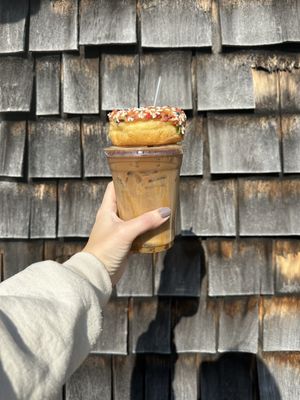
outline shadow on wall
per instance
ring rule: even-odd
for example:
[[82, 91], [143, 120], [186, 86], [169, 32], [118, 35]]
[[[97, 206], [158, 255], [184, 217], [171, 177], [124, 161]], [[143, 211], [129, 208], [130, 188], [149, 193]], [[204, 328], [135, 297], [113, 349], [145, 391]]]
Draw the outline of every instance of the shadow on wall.
[[39, 11], [40, 7], [40, 0], [30, 0], [30, 5], [29, 4], [29, 0], [1, 0], [0, 5], [0, 24], [14, 23], [24, 19], [28, 16], [29, 10], [29, 6], [30, 8], [30, 15], [34, 15]]
[[[150, 387], [146, 377], [147, 361], [152, 355], [144, 351], [150, 338], [158, 337], [159, 324], [165, 316], [163, 303], [165, 299], [159, 296], [156, 316], [150, 323], [147, 330], [139, 338], [137, 342], [135, 363], [131, 379], [130, 400], [152, 399], [167, 400], [176, 400], [176, 395], [174, 391], [174, 374], [178, 355], [175, 342], [175, 328], [182, 318], [191, 317], [197, 313], [199, 306], [199, 297], [187, 298], [173, 298], [173, 300], [183, 301], [189, 298], [189, 307], [176, 307], [176, 313], [172, 312], [170, 343], [171, 355], [156, 354], [152, 356], [159, 361], [151, 367], [160, 369], [156, 374], [157, 382], [152, 384], [157, 388]], [[197, 398], [201, 400], [265, 400], [260, 397], [259, 392], [256, 356], [249, 353], [228, 352], [221, 355], [214, 355], [205, 359], [200, 365], [197, 385], [199, 392]], [[187, 238], [177, 238], [173, 246], [167, 253], [164, 260], [164, 265], [161, 275], [158, 293], [166, 287], [174, 269], [174, 263], [180, 254], [183, 264], [197, 260], [201, 263], [200, 285], [201, 291], [207, 289], [203, 279], [206, 275], [204, 250], [198, 238]], [[262, 360], [259, 360], [260, 370], [260, 376], [264, 377], [264, 384], [269, 385], [270, 399], [275, 400], [282, 400], [281, 395], [275, 380]]]

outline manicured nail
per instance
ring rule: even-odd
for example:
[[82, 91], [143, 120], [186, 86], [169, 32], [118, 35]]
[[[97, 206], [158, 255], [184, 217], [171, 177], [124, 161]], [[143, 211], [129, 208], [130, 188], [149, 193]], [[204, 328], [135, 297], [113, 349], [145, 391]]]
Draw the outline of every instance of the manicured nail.
[[158, 210], [158, 211], [163, 219], [164, 218], [165, 218], [170, 216], [171, 214], [171, 209], [167, 207], [163, 207]]

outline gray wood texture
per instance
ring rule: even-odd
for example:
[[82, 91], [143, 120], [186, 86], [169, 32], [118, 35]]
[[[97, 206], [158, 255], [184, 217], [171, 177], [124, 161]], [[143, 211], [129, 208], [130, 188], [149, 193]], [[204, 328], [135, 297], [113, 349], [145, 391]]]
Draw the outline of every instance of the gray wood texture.
[[174, 366], [174, 372], [173, 379], [171, 383], [172, 387], [172, 395], [170, 400], [198, 400], [198, 371], [199, 361], [197, 355], [179, 355]]
[[288, 179], [284, 180], [255, 180], [251, 181], [241, 180], [239, 183], [240, 192], [239, 197], [239, 210], [240, 234], [247, 236], [264, 236], [299, 235], [300, 231], [300, 205], [299, 201], [300, 195], [300, 181], [293, 179]]
[[170, 300], [161, 298], [154, 298], [145, 299], [133, 298], [129, 315], [129, 333], [130, 353], [159, 353], [166, 354], [170, 353]]
[[282, 132], [283, 154], [283, 169], [285, 173], [300, 173], [300, 117], [297, 115], [293, 115], [291, 116], [282, 116], [281, 124], [282, 126]]
[[63, 54], [63, 113], [69, 113], [78, 114], [82, 113], [87, 114], [95, 114], [99, 112], [99, 57], [88, 58], [83, 55]]
[[182, 144], [183, 152], [183, 158], [181, 170], [181, 176], [198, 175], [203, 175], [203, 134], [205, 119], [199, 116], [187, 120], [186, 131], [184, 136], [184, 140]]
[[203, 270], [203, 250], [200, 241], [196, 238], [176, 238], [173, 247], [167, 251], [159, 253], [155, 256], [155, 284], [154, 293], [160, 296], [200, 296], [201, 274], [201, 266]]
[[233, 298], [225, 298], [222, 303], [220, 310], [219, 329], [219, 335], [218, 352], [225, 352], [229, 351], [255, 353], [256, 354], [258, 350], [258, 299], [254, 297], [249, 297], [247, 298], [241, 298], [237, 299]]
[[207, 361], [201, 364], [200, 386], [201, 394], [201, 400], [230, 400], [253, 400], [254, 392], [253, 364], [253, 358], [250, 354], [227, 353], [215, 360]]
[[84, 117], [82, 121], [81, 131], [82, 135], [83, 162], [84, 176], [86, 177], [111, 176], [111, 174], [107, 160], [105, 155], [103, 149], [111, 145], [111, 143], [107, 135], [108, 124], [104, 125], [99, 118], [95, 117]]
[[299, 321], [300, 309], [300, 297], [273, 297], [271, 298], [265, 298], [263, 304], [264, 308], [263, 321], [263, 351], [299, 351], [300, 349]]
[[181, 299], [174, 300], [173, 317], [172, 344], [172, 352], [176, 351], [178, 353], [192, 353], [197, 352], [212, 353], [216, 353], [216, 332], [218, 313], [218, 301], [207, 298], [207, 281], [204, 281], [202, 288], [203, 292], [201, 298]]
[[170, 105], [187, 109], [192, 109], [192, 80], [191, 71], [192, 53], [189, 51], [161, 51], [163, 52], [143, 54], [141, 57], [141, 64], [139, 92], [140, 100], [140, 106], [146, 106], [153, 105], [159, 76], [161, 76], [161, 85], [156, 104], [158, 106]]
[[60, 263], [63, 263], [68, 260], [71, 256], [80, 251], [81, 251], [86, 243], [86, 241], [69, 241], [63, 240], [65, 241], [59, 240], [44, 240], [44, 259], [47, 260], [51, 260], [51, 259]]
[[25, 41], [25, 24], [28, 11], [28, 0], [2, 0], [0, 3], [0, 53], [13, 53], [20, 52], [24, 51]]
[[273, 259], [275, 264], [276, 274], [276, 293], [300, 293], [300, 244], [299, 240], [279, 240], [274, 242], [273, 253]]
[[58, 237], [88, 237], [95, 219], [97, 211], [100, 207], [105, 190], [108, 182], [104, 180], [94, 181], [86, 181], [72, 180], [70, 181], [60, 181], [58, 190], [59, 198], [59, 210], [58, 233]]
[[30, 220], [30, 238], [56, 238], [56, 226], [57, 204], [57, 187], [56, 183], [37, 183], [32, 185], [31, 189], [32, 191], [31, 201]]
[[30, 6], [31, 10], [30, 21], [29, 50], [32, 51], [54, 51], [75, 50], [78, 48], [77, 39], [77, 28], [78, 0], [30, 0]]
[[122, 277], [116, 286], [116, 292], [118, 297], [135, 296], [133, 297], [152, 296], [153, 294], [153, 277], [152, 254], [132, 254], [129, 259], [128, 266], [125, 271]]
[[234, 236], [236, 232], [235, 221], [235, 188], [234, 181], [230, 180], [210, 181], [204, 180], [197, 178], [182, 178], [180, 186], [181, 229], [185, 235], [212, 236]]
[[258, 113], [279, 112], [279, 80], [277, 72], [270, 73], [269, 71], [262, 69], [258, 69], [252, 68], [252, 74], [254, 90], [255, 102], [255, 112]]
[[30, 210], [30, 186], [24, 183], [10, 182], [1, 181], [0, 184], [0, 238], [29, 238]]
[[291, 71], [279, 71], [281, 108], [285, 112], [294, 112], [296, 113], [300, 111], [300, 69], [294, 69]]
[[33, 62], [31, 57], [26, 58], [18, 57], [2, 57], [0, 60], [0, 112], [29, 112], [30, 110], [33, 82]]
[[263, 294], [274, 294], [273, 272], [271, 250], [273, 244], [269, 241], [265, 241], [253, 239], [245, 240], [207, 240], [204, 244], [206, 248], [209, 277], [209, 296], [229, 296], [240, 295]]
[[36, 58], [36, 115], [58, 115], [60, 111], [60, 78], [61, 74], [60, 57], [59, 55], [55, 55], [51, 56], [40, 56]]
[[111, 388], [111, 357], [107, 356], [100, 356], [92, 355], [87, 358], [66, 383], [66, 400], [111, 400], [112, 393]]
[[80, 129], [80, 122], [79, 118], [65, 119], [42, 118], [29, 123], [29, 176], [35, 178], [74, 177], [81, 177], [81, 152]]
[[141, 42], [143, 47], [163, 47], [167, 48], [176, 47], [206, 47], [211, 46], [212, 42], [211, 31], [212, 27], [211, 14], [211, 0], [201, 0], [196, 2], [192, 0], [176, 0], [171, 2], [162, 0], [141, 0]]
[[232, 115], [222, 114], [224, 115], [211, 114], [208, 118], [209, 148], [210, 152], [210, 163], [211, 173], [215, 174], [236, 173], [272, 173], [281, 171], [279, 148], [279, 120], [275, 117], [267, 117], [250, 115], [248, 116]]
[[127, 332], [128, 328], [127, 324], [128, 304], [128, 299], [111, 299], [107, 305], [103, 309], [103, 317], [102, 330], [100, 335], [92, 351], [93, 353], [106, 354], [127, 354]]
[[300, 395], [300, 371], [299, 367], [300, 363], [300, 353], [273, 354], [263, 353], [261, 357], [257, 359], [257, 363], [260, 398], [266, 400], [291, 400], [298, 399]]
[[0, 253], [2, 249], [3, 257], [3, 278], [6, 279], [23, 270], [23, 269], [36, 262], [42, 261], [43, 257], [43, 243], [41, 240], [33, 241], [18, 240], [16, 241], [5, 241], [0, 244]]
[[170, 367], [169, 358], [165, 356], [159, 355], [154, 356], [146, 356], [145, 377], [145, 395], [144, 399], [147, 400], [168, 399], [170, 388]]
[[292, 41], [299, 41], [300, 37], [299, 30], [300, 26], [297, 17], [299, 2], [296, 0], [291, 0], [284, 2], [280, 2], [276, 0], [265, 1], [229, 0], [221, 0], [220, 5], [220, 13], [222, 37], [222, 42], [224, 45], [237, 46], [246, 46], [267, 45]]
[[26, 121], [0, 121], [0, 176], [13, 177], [22, 177], [23, 173], [23, 164], [25, 143], [26, 131]]
[[135, 43], [137, 39], [136, 34], [136, 4], [135, 0], [100, 0], [96, 1], [84, 0], [80, 0], [80, 32], [79, 43], [87, 45], [112, 44], [130, 44]]
[[139, 55], [134, 55], [102, 54], [101, 61], [101, 83], [102, 99], [101, 110], [111, 110], [117, 108], [129, 108], [138, 106], [138, 92], [139, 70]]
[[113, 386], [114, 400], [144, 400], [144, 361], [143, 356], [138, 356], [129, 355], [125, 356], [113, 356]]
[[247, 57], [242, 54], [205, 54], [197, 53], [197, 85], [198, 103], [197, 107], [199, 111], [214, 110], [247, 109], [254, 109], [255, 105], [254, 98], [253, 82], [250, 65]]

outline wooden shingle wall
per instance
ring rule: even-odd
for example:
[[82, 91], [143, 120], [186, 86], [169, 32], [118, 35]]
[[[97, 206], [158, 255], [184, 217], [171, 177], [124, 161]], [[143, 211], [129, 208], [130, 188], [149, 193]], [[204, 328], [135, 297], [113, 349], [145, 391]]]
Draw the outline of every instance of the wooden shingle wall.
[[153, 102], [157, 79], [163, 77], [157, 103], [183, 107], [188, 115], [181, 183], [180, 223], [181, 233], [172, 249], [157, 256], [134, 255], [124, 276], [115, 289], [111, 300], [104, 312], [103, 332], [93, 352], [67, 383], [62, 393], [63, 399], [74, 400], [110, 399], [119, 400], [151, 399], [196, 400], [240, 399], [295, 400], [300, 398], [300, 132], [300, 21], [298, 0], [136, 0], [17, 0], [2, 0], [0, 6], [0, 276], [4, 280], [31, 264], [44, 258], [62, 262], [81, 249], [89, 233], [110, 175], [102, 149], [108, 145], [106, 113], [113, 108], [148, 105]]

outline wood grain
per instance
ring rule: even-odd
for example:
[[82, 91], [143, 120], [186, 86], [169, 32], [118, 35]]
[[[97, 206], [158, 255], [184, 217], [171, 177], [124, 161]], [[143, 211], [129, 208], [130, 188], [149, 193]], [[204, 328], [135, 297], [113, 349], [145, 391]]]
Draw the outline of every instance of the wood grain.
[[28, 11], [28, 0], [2, 0], [0, 3], [0, 53], [13, 53], [20, 52], [24, 51], [25, 39], [25, 24]]
[[238, 53], [228, 54], [206, 54], [198, 53], [197, 58], [197, 85], [198, 103], [197, 107], [199, 111], [215, 110], [246, 109], [254, 109], [255, 105], [254, 100], [253, 83], [250, 65], [246, 56]]
[[285, 112], [289, 112], [296, 113], [300, 111], [300, 94], [299, 90], [300, 86], [300, 69], [294, 69], [291, 71], [279, 71], [280, 89], [281, 109]]
[[185, 1], [183, 0], [177, 0], [170, 2], [162, 0], [141, 0], [141, 25], [142, 47], [165, 47], [169, 48], [188, 47], [206, 47], [211, 46], [212, 42], [211, 33], [211, 1], [201, 0], [196, 2], [192, 0]]
[[297, 239], [295, 240], [278, 240], [274, 242], [273, 251], [273, 259], [275, 264], [276, 276], [276, 293], [300, 293], [300, 243]]
[[153, 276], [152, 255], [148, 254], [132, 254], [129, 259], [128, 266], [125, 271], [122, 277], [116, 286], [116, 292], [118, 297], [131, 296], [138, 297], [149, 296], [151, 297], [153, 293]]
[[[259, 69], [259, 64], [256, 70], [254, 67], [252, 70], [252, 75], [254, 88], [255, 104], [255, 113], [260, 113], [279, 112], [279, 76], [277, 71], [273, 72], [268, 71], [263, 69]], [[262, 61], [267, 64], [268, 61], [268, 57]]]
[[114, 400], [142, 400], [144, 397], [144, 360], [140, 358], [144, 356], [138, 356], [129, 355], [125, 356], [113, 356], [113, 384]]
[[279, 119], [275, 117], [259, 117], [252, 115], [246, 116], [221, 114], [210, 114], [208, 118], [209, 147], [210, 151], [210, 163], [211, 173], [215, 174], [238, 173], [272, 173], [281, 171], [279, 148], [279, 139], [280, 135], [279, 128]]
[[197, 178], [182, 178], [180, 187], [181, 228], [184, 235], [213, 236], [235, 236], [235, 186], [233, 180], [208, 181]]
[[293, 179], [288, 179], [284, 180], [241, 180], [239, 183], [240, 192], [239, 199], [239, 210], [240, 234], [244, 236], [264, 236], [299, 235], [300, 231], [300, 208], [299, 204], [300, 188], [300, 181]]
[[83, 55], [64, 54], [62, 59], [63, 63], [63, 112], [75, 114], [95, 114], [99, 112], [99, 61], [98, 57], [88, 58]]
[[60, 55], [54, 55], [52, 56], [40, 56], [36, 58], [36, 115], [55, 115], [59, 114], [60, 110], [60, 74], [61, 76]]
[[300, 309], [300, 297], [280, 297], [264, 298], [263, 331], [263, 351], [300, 351], [299, 321]]
[[259, 294], [274, 294], [274, 288], [271, 249], [273, 244], [269, 241], [251, 239], [244, 240], [208, 240], [204, 242], [206, 248], [209, 277], [209, 296], [229, 296]]
[[197, 355], [183, 355], [179, 355], [174, 366], [174, 372], [172, 376], [173, 378], [171, 382], [172, 389], [171, 394], [172, 392], [171, 400], [198, 400], [198, 369], [199, 363]]
[[23, 164], [25, 144], [26, 130], [26, 121], [0, 121], [0, 175], [8, 177], [22, 177], [23, 173]]
[[29, 127], [29, 176], [36, 178], [41, 177], [45, 178], [64, 177], [81, 177], [81, 156], [80, 133], [80, 122], [79, 118], [65, 119], [42, 118], [35, 121], [30, 122]]
[[66, 383], [66, 400], [95, 400], [99, 399], [104, 400], [111, 400], [112, 393], [111, 388], [111, 357], [107, 356], [100, 356], [92, 355], [87, 358]]
[[128, 304], [128, 299], [111, 299], [107, 305], [103, 309], [103, 317], [102, 330], [100, 335], [92, 351], [93, 353], [102, 354], [127, 354], [127, 332], [128, 328], [127, 324]]
[[84, 177], [98, 177], [103, 176], [107, 177], [112, 175], [111, 174], [107, 160], [105, 155], [103, 149], [111, 144], [109, 139], [107, 135], [107, 130], [108, 126], [103, 124], [99, 118], [95, 117], [84, 117], [82, 120], [82, 141], [83, 157], [83, 161]]
[[44, 259], [47, 260], [51, 259], [60, 263], [63, 263], [76, 253], [81, 251], [85, 245], [86, 241], [78, 240], [74, 241], [66, 240], [44, 240]]
[[141, 299], [133, 297], [129, 316], [130, 336], [130, 353], [161, 353], [166, 354], [170, 353], [170, 303], [169, 299], [157, 298]]
[[30, 110], [32, 92], [33, 82], [33, 62], [31, 57], [26, 58], [18, 57], [10, 57], [8, 56], [0, 58], [0, 112], [29, 112]]
[[283, 158], [283, 169], [285, 173], [300, 173], [300, 156], [299, 158], [300, 150], [300, 117], [297, 115], [289, 115], [291, 116], [284, 115], [281, 120], [282, 132]]
[[100, 0], [96, 1], [86, 0], [80, 0], [80, 32], [79, 43], [87, 45], [112, 44], [131, 44], [136, 42], [136, 4], [135, 0]]
[[58, 190], [59, 198], [59, 210], [58, 233], [58, 237], [88, 237], [94, 222], [98, 208], [100, 207], [105, 190], [108, 182], [104, 180], [94, 181], [86, 181], [73, 180], [69, 181], [60, 181]]
[[168, 357], [160, 355], [153, 356], [146, 356], [145, 377], [145, 400], [156, 400], [160, 398], [163, 399], [167, 399], [170, 391], [170, 381], [169, 370], [170, 366]]
[[31, 11], [30, 22], [29, 49], [31, 51], [54, 51], [75, 50], [78, 48], [77, 39], [77, 28], [78, 0], [57, 0], [53, 1], [43, 0], [30, 0], [30, 7]]
[[56, 183], [34, 183], [31, 188], [32, 192], [31, 199], [30, 222], [30, 238], [56, 238], [56, 231], [57, 195], [57, 187]]
[[201, 117], [196, 117], [187, 120], [186, 131], [184, 136], [184, 140], [182, 144], [183, 152], [183, 157], [181, 170], [180, 172], [181, 176], [194, 176], [203, 174], [203, 138], [204, 124], [206, 121]]
[[101, 61], [101, 78], [102, 98], [102, 102], [101, 106], [102, 110], [111, 110], [117, 108], [129, 108], [138, 106], [138, 92], [139, 70], [139, 55], [134, 55], [102, 54]]
[[161, 106], [168, 104], [186, 109], [192, 109], [192, 98], [191, 69], [192, 53], [189, 51], [164, 51], [155, 53], [146, 53], [141, 56], [141, 65], [139, 93], [140, 95], [140, 106], [148, 106], [154, 103], [156, 88], [159, 76], [161, 76], [162, 87], [159, 92], [156, 105]]

